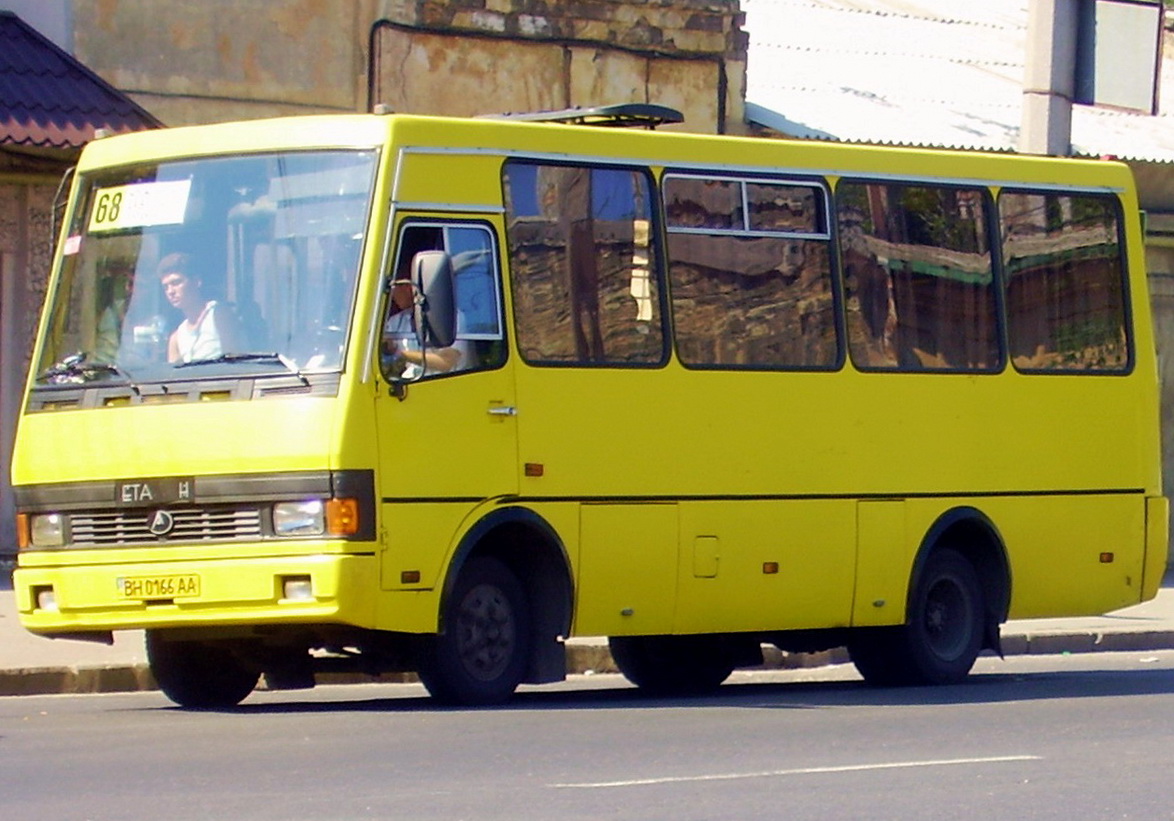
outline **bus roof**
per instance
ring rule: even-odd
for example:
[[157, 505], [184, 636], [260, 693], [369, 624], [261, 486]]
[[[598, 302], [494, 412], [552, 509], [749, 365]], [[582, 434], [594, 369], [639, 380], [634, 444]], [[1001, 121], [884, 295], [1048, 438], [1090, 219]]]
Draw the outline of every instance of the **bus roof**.
[[349, 114], [304, 116], [181, 127], [107, 137], [87, 145], [78, 170], [173, 158], [319, 148], [370, 148], [388, 145], [469, 153], [536, 156], [564, 160], [594, 159], [688, 170], [690, 166], [767, 173], [782, 169], [792, 173], [883, 178], [952, 180], [990, 184], [1016, 183], [1040, 186], [1058, 185], [1133, 190], [1132, 174], [1124, 163], [1096, 160], [820, 142], [814, 141], [607, 128], [585, 125], [492, 118], [455, 118], [398, 114]]

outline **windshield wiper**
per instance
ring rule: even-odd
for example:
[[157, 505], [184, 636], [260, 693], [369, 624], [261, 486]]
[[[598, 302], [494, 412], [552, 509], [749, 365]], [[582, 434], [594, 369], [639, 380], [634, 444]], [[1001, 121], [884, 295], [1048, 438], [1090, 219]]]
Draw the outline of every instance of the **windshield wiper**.
[[306, 378], [294, 362], [279, 352], [248, 352], [246, 353], [225, 353], [210, 357], [206, 357], [189, 361], [175, 363], [173, 367], [182, 368], [216, 364], [228, 364], [254, 362], [276, 363], [281, 365], [306, 383]]
[[110, 376], [121, 377], [137, 394], [139, 390], [132, 375], [114, 364], [97, 362], [91, 363], [86, 361], [87, 353], [79, 351], [66, 357], [37, 376], [37, 382], [52, 384], [82, 384], [93, 381], [102, 376]]

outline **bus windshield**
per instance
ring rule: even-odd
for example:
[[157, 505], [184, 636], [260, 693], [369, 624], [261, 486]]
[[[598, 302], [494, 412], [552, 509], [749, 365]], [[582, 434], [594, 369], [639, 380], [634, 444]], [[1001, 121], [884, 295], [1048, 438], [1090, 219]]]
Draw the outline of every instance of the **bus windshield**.
[[81, 180], [77, 206], [62, 252], [62, 269], [55, 292], [49, 295], [48, 326], [36, 373], [37, 387], [94, 383], [171, 381], [341, 370], [377, 158], [374, 150], [329, 150], [174, 160], [90, 173]]

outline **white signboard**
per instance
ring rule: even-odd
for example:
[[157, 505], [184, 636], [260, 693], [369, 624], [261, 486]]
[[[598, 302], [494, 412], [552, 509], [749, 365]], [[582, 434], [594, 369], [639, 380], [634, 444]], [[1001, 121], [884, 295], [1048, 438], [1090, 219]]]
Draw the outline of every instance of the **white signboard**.
[[1079, 28], [1076, 79], [1076, 103], [1111, 106], [1155, 114], [1157, 102], [1157, 80], [1160, 63], [1162, 22], [1162, 4], [1143, 0], [1096, 0], [1083, 8]]
[[96, 233], [182, 223], [186, 211], [191, 185], [191, 180], [135, 183], [98, 189], [95, 191], [88, 229], [89, 233]]

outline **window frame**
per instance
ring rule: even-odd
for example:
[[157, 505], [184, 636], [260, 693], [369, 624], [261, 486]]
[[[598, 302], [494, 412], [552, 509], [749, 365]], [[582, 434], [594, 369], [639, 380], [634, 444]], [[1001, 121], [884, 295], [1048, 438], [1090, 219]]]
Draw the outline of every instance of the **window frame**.
[[[1124, 207], [1119, 194], [1112, 190], [1057, 186], [1000, 185], [993, 200], [997, 219], [998, 260], [1002, 281], [1000, 292], [1005, 328], [1006, 361], [1017, 373], [1030, 376], [1124, 377], [1133, 374], [1137, 363], [1133, 308], [1130, 255], [1127, 239]], [[1007, 192], [1017, 195], [1084, 197], [1111, 201], [1116, 227], [1122, 306], [1122, 320], [1125, 332], [1126, 362], [1121, 369], [1021, 368], [1014, 363], [1011, 351], [1011, 317], [1006, 298], [1011, 279], [1005, 272], [1004, 227], [1001, 207], [1001, 196]]]
[[[673, 344], [668, 301], [663, 216], [659, 207], [659, 188], [653, 166], [644, 163], [589, 157], [553, 158], [547, 155], [512, 154], [505, 157], [500, 170], [503, 210], [503, 253], [506, 266], [503, 270], [503, 283], [508, 274], [510, 291], [510, 316], [519, 359], [530, 367], [561, 369], [582, 369], [653, 370], [665, 368], [672, 359]], [[649, 262], [649, 275], [657, 290], [654, 303], [659, 313], [655, 326], [659, 328], [661, 337], [661, 355], [656, 361], [635, 362], [532, 359], [526, 356], [519, 338], [519, 311], [514, 279], [510, 232], [511, 209], [505, 204], [510, 201], [509, 170], [513, 166], [547, 167], [627, 172], [642, 177], [646, 184], [649, 226], [649, 246], [652, 257]]]
[[374, 368], [385, 381], [394, 384], [397, 380], [389, 378], [383, 366], [382, 349], [391, 298], [394, 275], [399, 266], [405, 232], [414, 228], [441, 229], [447, 247], [447, 231], [454, 228], [478, 229], [489, 236], [495, 287], [494, 299], [501, 337], [476, 336], [472, 337], [459, 337], [471, 342], [501, 340], [502, 355], [499, 361], [490, 366], [463, 368], [447, 371], [427, 372], [407, 382], [414, 383], [502, 369], [508, 364], [511, 354], [508, 323], [505, 309], [503, 269], [501, 263], [501, 245], [497, 227], [489, 221], [481, 219], [439, 218], [434, 216], [404, 215], [395, 228], [394, 254], [389, 255], [388, 268], [381, 273], [381, 290], [376, 331], [377, 342]]
[[[839, 250], [832, 208], [834, 201], [829, 179], [825, 176], [807, 176], [791, 173], [780, 176], [753, 172], [739, 173], [726, 170], [709, 174], [702, 168], [685, 168], [667, 167], [660, 177], [659, 197], [665, 234], [664, 257], [665, 280], [674, 357], [684, 369], [699, 371], [729, 371], [777, 373], [834, 372], [842, 370], [848, 357], [844, 292], [839, 274]], [[673, 305], [672, 261], [670, 247], [670, 234], [819, 241], [827, 243], [828, 279], [832, 297], [835, 356], [827, 365], [771, 365], [703, 364], [686, 362], [681, 355]], [[739, 184], [742, 228], [672, 226], [668, 214], [667, 187], [674, 178]], [[818, 192], [817, 216], [822, 218], [824, 230], [813, 232], [749, 228], [751, 219], [747, 189], [752, 184], [812, 189]]]
[[843, 265], [842, 233], [840, 229], [839, 193], [842, 185], [879, 186], [977, 192], [981, 194], [987, 252], [990, 267], [994, 314], [994, 338], [996, 342], [996, 364], [990, 368], [944, 368], [889, 366], [874, 366], [859, 362], [853, 354], [851, 342], [846, 339], [847, 356], [854, 369], [863, 373], [990, 376], [1002, 374], [1007, 370], [1009, 362], [1009, 343], [1004, 296], [1001, 235], [996, 198], [992, 188], [994, 184], [975, 179], [949, 179], [887, 176], [846, 175], [836, 179], [833, 191], [833, 201], [836, 206], [835, 216], [836, 258], [840, 265], [839, 276], [843, 294], [842, 317], [847, 335], [848, 315], [848, 292], [847, 273]]

